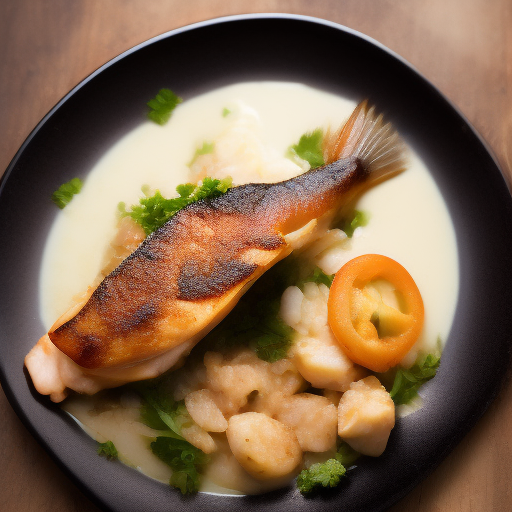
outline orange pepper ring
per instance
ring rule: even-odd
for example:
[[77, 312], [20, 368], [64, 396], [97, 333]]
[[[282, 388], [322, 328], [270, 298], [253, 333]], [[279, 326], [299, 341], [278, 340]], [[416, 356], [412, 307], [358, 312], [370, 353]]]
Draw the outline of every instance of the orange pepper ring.
[[[368, 254], [353, 259], [343, 266], [336, 274], [330, 289], [328, 304], [328, 320], [333, 333], [352, 361], [376, 372], [383, 372], [398, 364], [418, 339], [423, 328], [424, 312], [423, 300], [414, 280], [403, 266], [394, 260], [385, 256], [374, 254]], [[355, 286], [362, 287], [368, 283], [378, 279], [384, 279], [390, 283], [402, 294], [405, 304], [405, 313], [412, 317], [412, 324], [406, 331], [396, 336], [372, 339], [362, 337], [355, 329], [351, 317], [352, 290]]]

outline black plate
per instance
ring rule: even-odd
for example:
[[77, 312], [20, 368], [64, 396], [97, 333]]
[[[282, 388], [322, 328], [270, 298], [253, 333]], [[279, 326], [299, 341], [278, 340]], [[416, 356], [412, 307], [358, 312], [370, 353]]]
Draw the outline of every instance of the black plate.
[[[512, 304], [512, 244], [512, 201], [503, 177], [484, 143], [450, 103], [428, 82], [401, 59], [371, 39], [332, 23], [303, 17], [283, 15], [258, 15], [219, 19], [176, 30], [142, 44], [110, 62], [81, 83], [44, 118], [23, 145], [6, 172], [0, 187], [0, 354], [2, 385], [15, 411], [62, 468], [69, 472], [83, 491], [100, 506], [114, 511], [219, 510], [327, 511], [333, 509], [370, 512], [385, 509], [403, 496], [439, 463], [474, 424], [496, 394], [509, 359], [512, 317], [503, 315], [503, 304]], [[84, 178], [101, 155], [117, 140], [145, 119], [145, 103], [162, 87], [170, 87], [186, 99], [214, 88], [236, 82], [267, 79], [301, 82], [357, 100], [367, 97], [382, 110], [425, 161], [442, 192], [455, 225], [459, 253], [460, 295], [452, 328], [437, 377], [426, 386], [424, 408], [397, 423], [384, 456], [361, 465], [340, 490], [307, 501], [293, 488], [257, 497], [226, 497], [201, 494], [189, 499], [119, 463], [108, 462], [96, 455], [96, 444], [58, 408], [36, 394], [23, 369], [23, 358], [44, 331], [39, 315], [38, 288], [42, 251], [57, 210], [48, 199], [59, 185], [77, 175]]]

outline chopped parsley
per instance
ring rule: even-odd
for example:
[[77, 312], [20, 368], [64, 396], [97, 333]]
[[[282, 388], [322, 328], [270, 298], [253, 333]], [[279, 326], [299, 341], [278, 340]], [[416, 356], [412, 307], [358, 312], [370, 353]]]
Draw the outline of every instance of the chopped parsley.
[[292, 335], [294, 330], [281, 320], [278, 315], [280, 303], [276, 301], [268, 303], [268, 307], [263, 309], [261, 317], [261, 323], [256, 328], [262, 332], [252, 341], [258, 358], [271, 363], [275, 362], [286, 357], [293, 340]]
[[195, 423], [190, 416], [186, 408], [183, 400], [179, 401], [175, 401], [170, 394], [163, 389], [163, 386], [159, 386], [160, 381], [159, 378], [134, 384], [134, 388], [140, 395], [142, 399], [142, 403], [140, 411], [142, 422], [153, 429], [163, 431], [169, 431], [165, 436], [183, 439], [180, 432], [184, 426], [190, 426]]
[[361, 454], [355, 450], [347, 443], [338, 438], [338, 447], [335, 459], [347, 468], [350, 468], [354, 463], [361, 455]]
[[309, 162], [311, 168], [315, 168], [324, 165], [323, 150], [322, 151], [323, 131], [319, 128], [312, 132], [302, 135], [298, 143], [289, 147], [289, 153]]
[[324, 284], [330, 288], [332, 284], [334, 278], [334, 274], [328, 275], [323, 272], [319, 267], [316, 267], [311, 274], [299, 282], [296, 286], [302, 287], [304, 283], [311, 282], [318, 284]]
[[224, 107], [222, 111], [222, 117], [227, 117], [232, 112], [229, 108], [225, 107]]
[[159, 378], [133, 384], [134, 389], [140, 394], [142, 401], [140, 412], [142, 422], [153, 429], [158, 430], [160, 434], [150, 445], [152, 452], [172, 468], [173, 472], [170, 481], [170, 485], [179, 489], [184, 494], [196, 493], [199, 489], [200, 481], [200, 467], [209, 462], [209, 457], [203, 452], [184, 439], [181, 434], [183, 427], [192, 426], [194, 422], [187, 411], [184, 401], [175, 401], [170, 394], [160, 384]]
[[428, 355], [420, 357], [412, 367], [408, 369], [399, 368], [396, 373], [392, 387], [390, 391], [390, 395], [396, 405], [407, 404], [417, 396], [418, 389], [426, 382], [435, 376], [440, 363], [440, 355], [436, 354], [428, 354]]
[[191, 166], [196, 160], [199, 156], [207, 154], [214, 153], [213, 152], [215, 148], [215, 143], [213, 142], [204, 141], [201, 147], [197, 149], [196, 150], [192, 159], [187, 166]]
[[302, 471], [297, 478], [297, 486], [300, 492], [305, 495], [309, 495], [324, 488], [333, 488], [340, 484], [342, 478], [346, 475], [346, 468], [350, 468], [361, 455], [361, 454], [352, 448], [345, 442], [338, 438], [338, 447], [337, 452], [334, 457], [322, 463], [317, 463]]
[[107, 460], [116, 460], [118, 457], [118, 452], [113, 442], [111, 441], [107, 441], [104, 443], [98, 443], [98, 447], [97, 452], [100, 456], [103, 456], [107, 458]]
[[233, 185], [230, 176], [221, 180], [205, 177], [200, 185], [195, 185], [190, 183], [179, 185], [176, 190], [180, 197], [169, 199], [163, 197], [158, 190], [151, 197], [145, 188], [142, 189], [146, 197], [141, 198], [138, 205], [132, 205], [128, 211], [124, 202], [118, 205], [121, 216], [129, 216], [136, 222], [141, 225], [147, 235], [149, 235], [164, 224], [181, 209], [190, 204], [206, 198], [214, 198], [219, 196], [226, 192]]
[[52, 201], [62, 210], [72, 199], [74, 195], [79, 193], [81, 189], [83, 184], [80, 178], [73, 178], [68, 182], [61, 185], [52, 195]]
[[155, 98], [152, 99], [146, 104], [151, 108], [147, 115], [149, 119], [160, 125], [164, 125], [170, 119], [172, 112], [178, 104], [182, 102], [182, 98], [177, 95], [169, 89], [163, 88], [158, 93]]
[[347, 218], [343, 223], [341, 228], [346, 234], [348, 238], [351, 238], [358, 227], [363, 227], [367, 225], [371, 216], [367, 212], [356, 210], [354, 210], [351, 217]]
[[297, 486], [300, 492], [305, 495], [308, 495], [323, 488], [333, 488], [339, 485], [342, 478], [346, 473], [345, 467], [337, 460], [333, 458], [326, 461], [327, 462], [313, 464], [309, 468], [302, 471], [297, 478]]
[[150, 445], [152, 452], [164, 462], [172, 468], [172, 475], [170, 479], [170, 485], [179, 489], [183, 495], [190, 494], [198, 492], [200, 484], [200, 474], [199, 469], [210, 461], [210, 457], [200, 450], [184, 440], [163, 436], [159, 436]]

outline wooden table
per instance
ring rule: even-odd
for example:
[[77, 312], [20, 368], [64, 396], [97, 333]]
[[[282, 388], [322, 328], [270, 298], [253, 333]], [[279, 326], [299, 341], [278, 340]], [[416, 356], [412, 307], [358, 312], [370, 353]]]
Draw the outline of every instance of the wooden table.
[[[510, 183], [512, 179], [512, 4], [509, 0], [379, 0], [320, 0], [315, 2], [306, 0], [189, 0], [108, 0], [1, 0], [0, 9], [0, 174], [5, 169], [26, 137], [50, 108], [74, 86], [98, 67], [125, 50], [151, 37], [181, 26], [214, 17], [251, 12], [287, 12], [324, 18], [358, 30], [378, 40], [408, 60], [454, 103], [490, 144]], [[512, 420], [512, 384], [509, 378], [495, 402], [473, 430], [431, 476], [393, 508], [393, 512], [494, 511], [512, 510], [512, 487], [509, 483], [512, 464], [511, 424]], [[97, 507], [83, 496], [28, 433], [9, 405], [4, 394], [0, 393], [0, 506], [4, 512], [33, 511], [43, 512], [98, 511]]]

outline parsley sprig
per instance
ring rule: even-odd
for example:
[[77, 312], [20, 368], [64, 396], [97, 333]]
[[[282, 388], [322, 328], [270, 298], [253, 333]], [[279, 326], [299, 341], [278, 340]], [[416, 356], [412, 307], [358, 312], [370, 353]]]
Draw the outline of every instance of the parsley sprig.
[[116, 460], [118, 457], [118, 452], [113, 442], [111, 441], [107, 441], [104, 443], [98, 443], [98, 447], [97, 451], [100, 456], [103, 456], [107, 458], [107, 460]]
[[189, 167], [194, 163], [199, 156], [208, 154], [213, 153], [213, 152], [215, 148], [215, 143], [213, 142], [204, 141], [201, 147], [197, 148], [192, 159], [188, 164]]
[[324, 284], [330, 288], [334, 279], [334, 274], [329, 275], [324, 273], [319, 267], [315, 267], [312, 273], [311, 273], [303, 279], [296, 283], [298, 287], [302, 288], [305, 283], [309, 282], [313, 282], [317, 284]]
[[303, 470], [299, 475], [297, 479], [297, 486], [300, 492], [305, 495], [308, 495], [322, 488], [333, 488], [337, 486], [346, 472], [345, 467], [337, 460], [333, 458], [323, 463], [317, 463], [312, 465], [307, 469]]
[[159, 91], [157, 95], [146, 104], [151, 108], [147, 115], [149, 119], [160, 125], [164, 125], [170, 119], [172, 112], [178, 104], [183, 101], [181, 97], [177, 96], [174, 92], [169, 89], [164, 88]]
[[173, 472], [170, 481], [170, 485], [179, 489], [184, 494], [189, 494], [197, 492], [200, 486], [200, 476], [201, 468], [211, 460], [208, 455], [185, 440], [182, 435], [182, 428], [195, 424], [186, 408], [183, 400], [175, 401], [162, 385], [160, 379], [154, 379], [149, 381], [141, 382], [134, 385], [134, 389], [140, 394], [142, 401], [140, 412], [142, 422], [153, 429], [157, 430], [161, 433], [150, 445], [151, 451], [171, 468]]
[[346, 234], [348, 238], [352, 238], [355, 230], [359, 227], [363, 227], [367, 225], [370, 219], [370, 216], [368, 212], [358, 210], [354, 210], [350, 216], [343, 221], [341, 228]]
[[298, 143], [291, 146], [288, 151], [292, 156], [296, 155], [300, 158], [309, 162], [311, 168], [315, 168], [324, 165], [323, 150], [322, 151], [323, 131], [319, 128], [311, 132], [301, 135]]
[[170, 485], [179, 489], [182, 494], [192, 494], [198, 492], [200, 484], [200, 474], [199, 469], [210, 461], [210, 457], [203, 452], [186, 441], [171, 437], [159, 436], [150, 445], [152, 452], [164, 462], [172, 468], [172, 475], [170, 479]]
[[440, 363], [440, 354], [428, 354], [428, 355], [420, 357], [412, 367], [408, 369], [400, 368], [396, 372], [393, 385], [390, 391], [390, 395], [396, 405], [407, 404], [418, 395], [418, 389], [426, 382], [435, 376]]
[[80, 178], [74, 178], [69, 181], [63, 184], [52, 194], [52, 200], [61, 210], [72, 200], [73, 196], [79, 193], [81, 189], [83, 184]]
[[345, 442], [338, 438], [338, 450], [334, 457], [322, 463], [313, 464], [308, 468], [302, 471], [297, 478], [297, 487], [302, 494], [308, 496], [316, 492], [326, 488], [333, 488], [339, 485], [346, 473], [346, 468], [350, 468], [361, 455], [361, 454], [353, 449]]
[[118, 208], [122, 217], [129, 216], [136, 222], [141, 225], [147, 235], [159, 228], [180, 210], [186, 206], [202, 199], [218, 197], [227, 191], [233, 185], [230, 176], [221, 180], [205, 177], [200, 185], [195, 185], [190, 183], [179, 185], [176, 189], [178, 197], [167, 199], [157, 190], [153, 195], [149, 195], [149, 191], [144, 187], [143, 190], [145, 196], [139, 200], [139, 205], [133, 205], [127, 211], [125, 203], [119, 203]]

